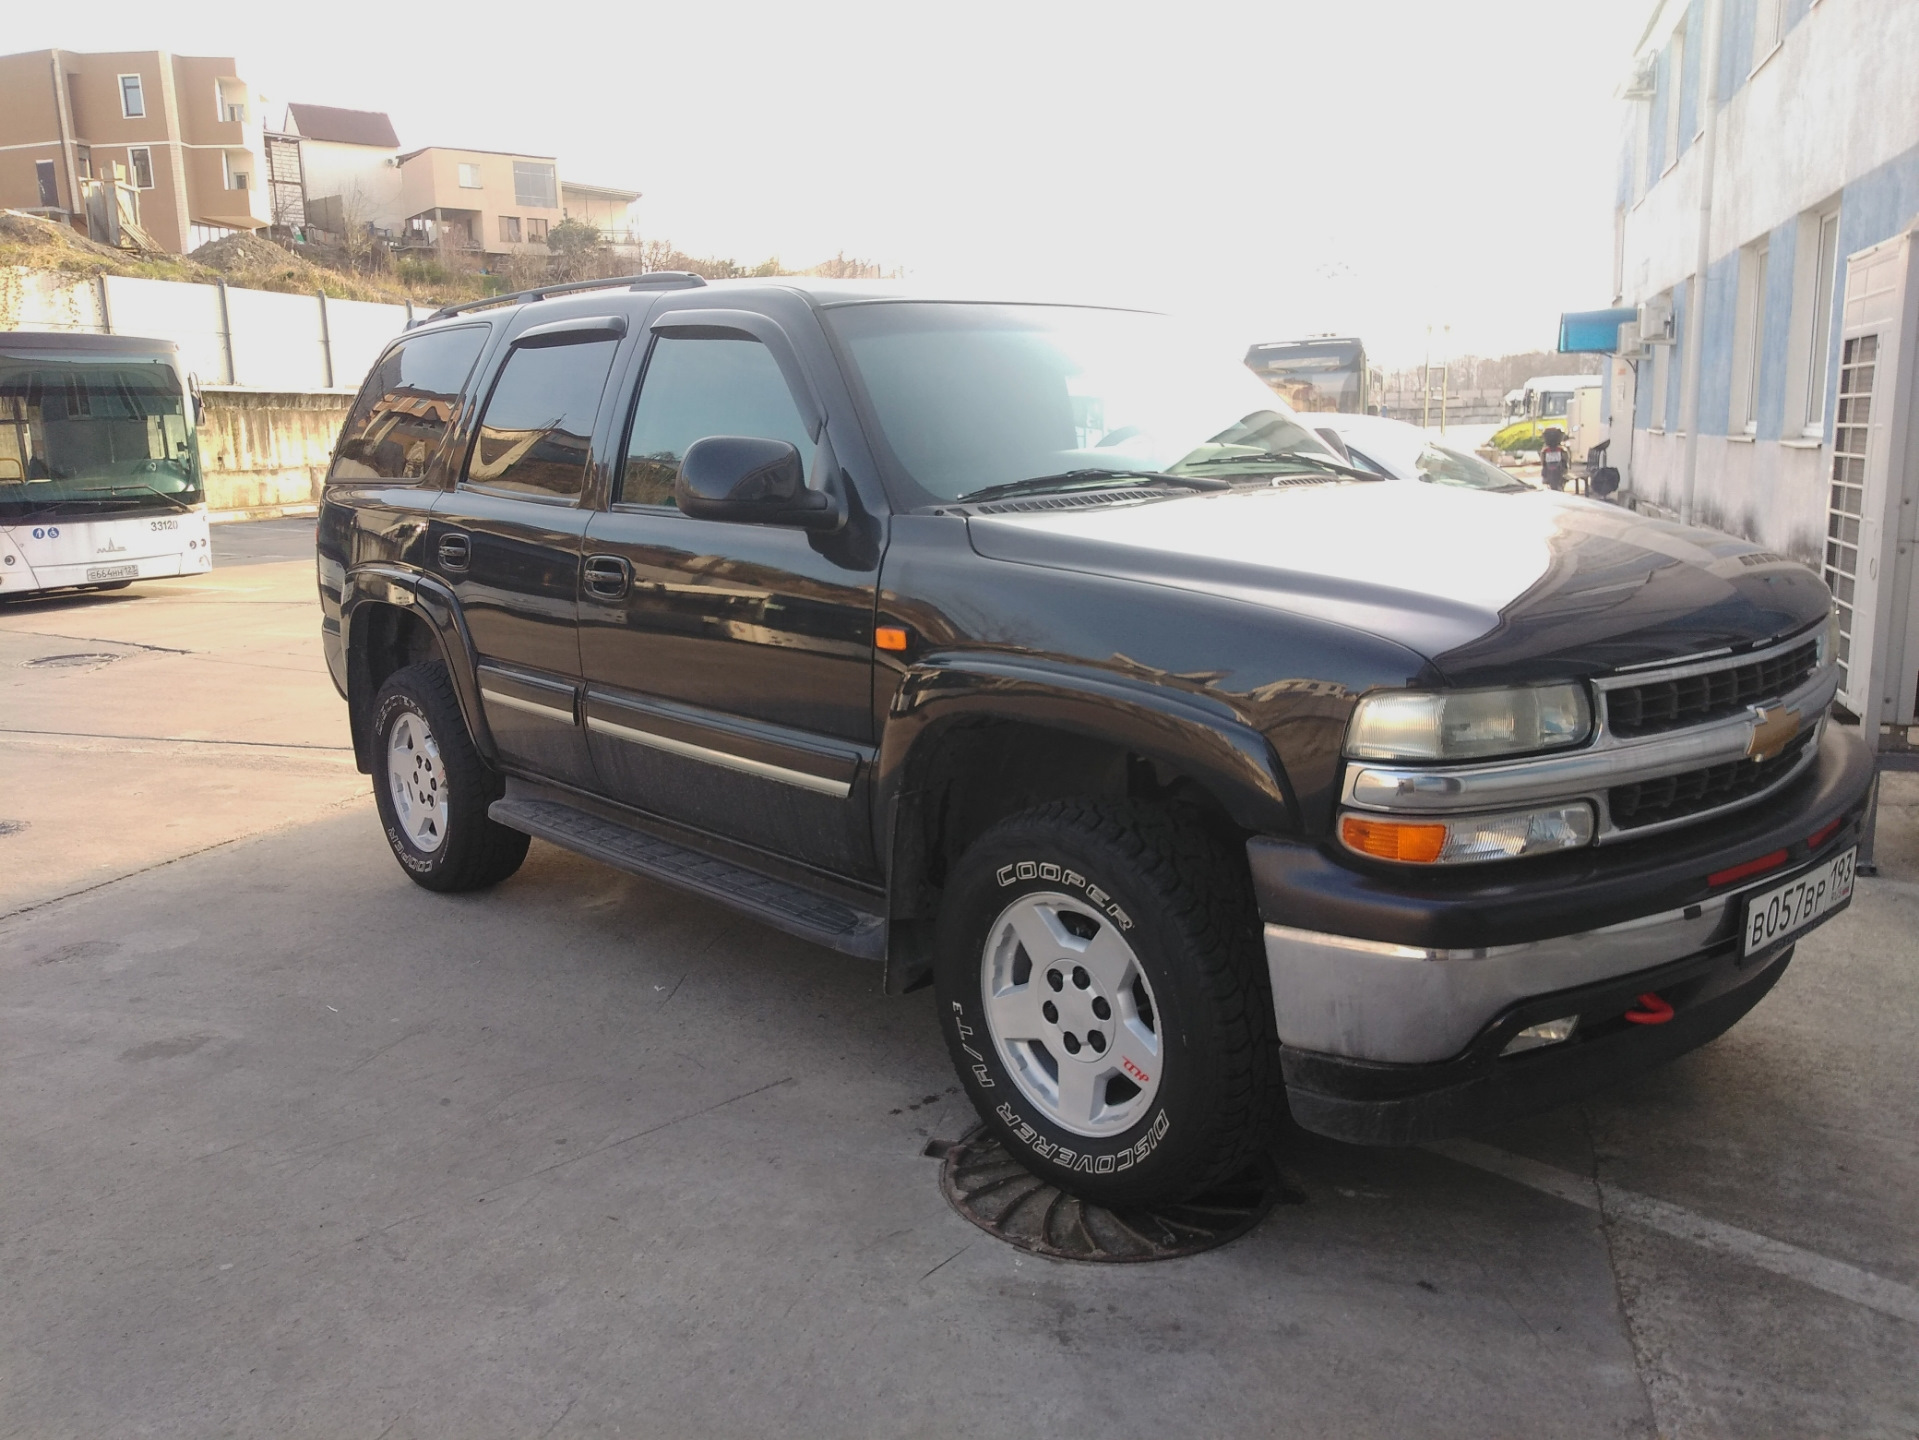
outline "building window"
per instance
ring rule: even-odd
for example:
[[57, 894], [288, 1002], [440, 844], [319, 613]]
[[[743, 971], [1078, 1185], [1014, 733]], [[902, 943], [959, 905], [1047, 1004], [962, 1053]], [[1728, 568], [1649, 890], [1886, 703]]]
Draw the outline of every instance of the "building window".
[[1669, 45], [1669, 57], [1666, 75], [1668, 91], [1665, 108], [1665, 131], [1662, 170], [1671, 168], [1679, 158], [1682, 133], [1682, 97], [1684, 86], [1686, 35], [1683, 25], [1674, 32]]
[[79, 144], [76, 148], [76, 166], [78, 174], [81, 179], [92, 179], [91, 154], [90, 146]]
[[529, 218], [526, 223], [527, 237], [530, 241], [543, 242], [547, 241], [549, 230], [549, 221], [544, 218]]
[[1784, 29], [1783, 16], [1784, 0], [1756, 0], [1754, 14], [1754, 29], [1751, 65], [1756, 70], [1782, 42]]
[[556, 174], [554, 165], [543, 163], [514, 161], [515, 199], [521, 207], [558, 209]]
[[1835, 209], [1819, 216], [1806, 354], [1808, 380], [1805, 401], [1805, 431], [1819, 434], [1823, 429], [1832, 320], [1832, 307], [1839, 235], [1839, 212]]
[[250, 177], [248, 172], [233, 169], [234, 157], [230, 152], [223, 152], [223, 166], [225, 171], [226, 189], [244, 191], [249, 188]]
[[139, 190], [154, 189], [153, 169], [149, 147], [130, 147], [128, 154], [133, 186]]
[[1733, 385], [1733, 422], [1749, 435], [1756, 434], [1760, 378], [1765, 336], [1766, 294], [1769, 244], [1763, 241], [1742, 251], [1739, 278], [1739, 306], [1736, 319]]
[[139, 74], [119, 75], [119, 81], [124, 118], [141, 118], [145, 116], [142, 82]]
[[521, 243], [522, 239], [521, 221], [519, 217], [502, 215], [499, 219], [499, 238], [502, 243], [515, 244]]
[[458, 180], [460, 188], [477, 189], [482, 188], [480, 166], [476, 163], [459, 163], [458, 168]]
[[39, 207], [45, 209], [59, 209], [59, 196], [55, 162], [48, 160], [36, 161], [36, 173]]

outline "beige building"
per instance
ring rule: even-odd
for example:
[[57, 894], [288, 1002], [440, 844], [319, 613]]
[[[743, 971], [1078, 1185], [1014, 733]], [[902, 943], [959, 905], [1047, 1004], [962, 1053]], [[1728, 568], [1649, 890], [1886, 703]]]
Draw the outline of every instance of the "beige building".
[[403, 246], [463, 253], [492, 262], [517, 253], [548, 254], [547, 233], [563, 219], [555, 158], [431, 146], [399, 156], [400, 210], [405, 219], [396, 237]]
[[50, 216], [86, 230], [88, 190], [120, 177], [138, 193], [138, 224], [160, 246], [183, 253], [233, 230], [257, 230], [270, 224], [260, 104], [231, 57], [189, 57], [155, 51], [102, 53], [43, 50], [0, 57], [0, 205]]
[[592, 225], [616, 252], [637, 254], [640, 240], [633, 218], [633, 206], [641, 197], [641, 192], [568, 180], [563, 180], [560, 187], [562, 208], [566, 219]]

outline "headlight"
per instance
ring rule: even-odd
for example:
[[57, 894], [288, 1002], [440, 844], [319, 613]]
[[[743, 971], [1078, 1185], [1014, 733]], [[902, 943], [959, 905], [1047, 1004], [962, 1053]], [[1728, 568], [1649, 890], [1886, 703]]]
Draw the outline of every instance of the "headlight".
[[1578, 744], [1591, 734], [1592, 712], [1584, 688], [1573, 683], [1546, 686], [1450, 692], [1380, 692], [1360, 699], [1349, 726], [1345, 752], [1352, 758], [1415, 761], [1453, 761], [1524, 753]]
[[1373, 858], [1420, 864], [1452, 864], [1502, 860], [1588, 845], [1594, 832], [1594, 814], [1589, 804], [1575, 803], [1487, 816], [1402, 820], [1346, 813], [1341, 817], [1340, 837], [1348, 849]]

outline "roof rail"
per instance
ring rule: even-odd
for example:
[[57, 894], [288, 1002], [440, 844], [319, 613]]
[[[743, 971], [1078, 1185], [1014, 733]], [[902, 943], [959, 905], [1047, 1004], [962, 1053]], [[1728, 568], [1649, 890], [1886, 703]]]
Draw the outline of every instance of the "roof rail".
[[419, 325], [460, 314], [494, 307], [545, 299], [553, 296], [592, 290], [625, 287], [633, 290], [650, 289], [673, 289], [701, 287], [708, 283], [704, 278], [691, 272], [673, 271], [656, 271], [643, 274], [558, 284], [488, 297], [479, 300], [445, 306], [414, 325]]

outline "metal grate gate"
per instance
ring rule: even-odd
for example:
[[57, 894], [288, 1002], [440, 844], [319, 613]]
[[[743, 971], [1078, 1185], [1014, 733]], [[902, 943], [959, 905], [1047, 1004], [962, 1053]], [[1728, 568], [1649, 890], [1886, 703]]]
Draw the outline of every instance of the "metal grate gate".
[[1842, 689], [1849, 680], [1855, 592], [1859, 566], [1860, 523], [1863, 512], [1866, 462], [1879, 337], [1876, 333], [1847, 338], [1843, 344], [1836, 407], [1824, 577], [1835, 598], [1839, 624], [1838, 656], [1843, 678]]

